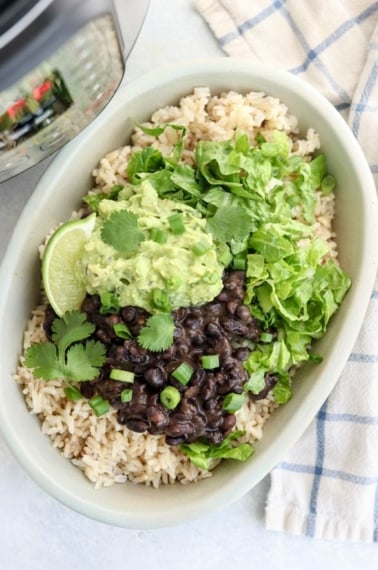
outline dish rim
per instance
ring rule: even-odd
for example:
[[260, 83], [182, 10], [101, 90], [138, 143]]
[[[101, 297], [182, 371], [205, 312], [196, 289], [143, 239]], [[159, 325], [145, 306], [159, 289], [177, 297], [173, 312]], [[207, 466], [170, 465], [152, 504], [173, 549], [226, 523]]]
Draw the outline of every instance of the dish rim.
[[[87, 141], [110, 119], [116, 117], [121, 109], [127, 108], [128, 102], [159, 85], [193, 75], [225, 73], [247, 74], [257, 81], [263, 76], [272, 75], [279, 91], [284, 86], [290, 90], [299, 89], [312, 106], [321, 110], [321, 115], [341, 133], [359, 165], [358, 173], [364, 180], [365, 209], [367, 224], [365, 230], [370, 251], [370, 262], [366, 265], [363, 278], [355, 285], [362, 300], [353, 303], [353, 316], [354, 324], [353, 331], [349, 333], [337, 360], [337, 365], [332, 372], [332, 381], [319, 386], [311, 403], [307, 397], [305, 404], [292, 421], [288, 429], [279, 434], [261, 460], [256, 453], [250, 467], [238, 471], [237, 476], [219, 489], [213, 490], [199, 508], [187, 505], [184, 515], [179, 508], [164, 514], [164, 521], [159, 520], [157, 515], [150, 517], [134, 513], [117, 512], [77, 497], [70, 488], [65, 488], [50, 479], [48, 473], [42, 472], [25, 451], [25, 447], [7, 418], [6, 411], [0, 397], [0, 418], [0, 431], [5, 441], [26, 472], [48, 493], [72, 509], [97, 520], [129, 528], [153, 528], [175, 524], [192, 519], [235, 501], [257, 484], [279, 461], [286, 451], [305, 430], [335, 385], [358, 335], [368, 304], [378, 266], [378, 248], [374, 247], [378, 240], [378, 232], [376, 224], [378, 217], [378, 204], [374, 181], [363, 152], [345, 121], [332, 105], [313, 87], [290, 73], [265, 64], [231, 58], [206, 58], [172, 64], [150, 71], [119, 90], [107, 107], [91, 125], [73, 141], [61, 150], [43, 174], [22, 212], [15, 227], [0, 269], [0, 316], [4, 311], [7, 297], [10, 293], [11, 277], [15, 262], [22, 255], [23, 229], [33, 217], [40, 204], [45, 205], [49, 187], [55, 185], [54, 180], [65, 168], [75, 154], [83, 152]], [[292, 434], [299, 426], [301, 431], [295, 438]], [[345, 336], [346, 325], [341, 329]], [[295, 114], [294, 109], [288, 110]], [[288, 437], [289, 430], [292, 435]]]

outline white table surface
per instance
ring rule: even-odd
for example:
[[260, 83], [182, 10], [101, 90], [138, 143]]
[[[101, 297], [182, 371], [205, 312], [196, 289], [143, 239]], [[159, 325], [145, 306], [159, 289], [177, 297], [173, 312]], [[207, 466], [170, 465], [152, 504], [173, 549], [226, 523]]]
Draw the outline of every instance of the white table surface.
[[[253, 568], [303, 570], [357, 570], [378, 570], [378, 546], [373, 544], [353, 544], [321, 541], [266, 531], [264, 527], [264, 505], [269, 485], [269, 476], [239, 501], [228, 507], [189, 524], [170, 528], [145, 531], [128, 530], [109, 526], [89, 519], [68, 509], [50, 497], [35, 484], [16, 462], [0, 437], [0, 570], [87, 570], [128, 568], [132, 569], [199, 570]], [[191, 0], [151, 0], [151, 6], [142, 31], [127, 64], [126, 83], [152, 69], [170, 62], [197, 57], [224, 56], [206, 25], [191, 6]], [[2, 257], [16, 221], [46, 164], [0, 185], [0, 258]]]

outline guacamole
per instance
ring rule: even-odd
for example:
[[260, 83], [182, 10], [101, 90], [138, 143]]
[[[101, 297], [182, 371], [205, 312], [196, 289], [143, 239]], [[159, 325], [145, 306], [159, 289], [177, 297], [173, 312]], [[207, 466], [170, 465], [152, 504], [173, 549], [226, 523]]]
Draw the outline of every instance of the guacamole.
[[[222, 276], [224, 267], [218, 260], [215, 246], [211, 234], [205, 231], [206, 222], [196, 210], [184, 204], [165, 199], [160, 199], [150, 183], [146, 181], [139, 186], [136, 194], [132, 187], [125, 187], [118, 196], [118, 200], [105, 199], [101, 200], [94, 230], [85, 247], [84, 255], [80, 261], [85, 274], [87, 293], [100, 295], [113, 293], [120, 307], [129, 305], [141, 307], [152, 313], [162, 309], [161, 304], [163, 298], [167, 310], [188, 306], [200, 305], [213, 299], [222, 290]], [[127, 211], [138, 221], [134, 231], [139, 237], [139, 241], [133, 251], [121, 251], [104, 239], [104, 227], [114, 212]], [[171, 224], [172, 216], [178, 218], [182, 225], [180, 232]], [[160, 230], [157, 242], [156, 230]]]

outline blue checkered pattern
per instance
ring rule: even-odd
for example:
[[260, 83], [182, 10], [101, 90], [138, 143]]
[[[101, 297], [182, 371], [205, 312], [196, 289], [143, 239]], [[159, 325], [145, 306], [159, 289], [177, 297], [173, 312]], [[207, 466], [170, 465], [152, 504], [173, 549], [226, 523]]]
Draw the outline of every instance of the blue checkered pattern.
[[[292, 449], [286, 460], [273, 469], [267, 507], [266, 528], [321, 538], [362, 541], [378, 541], [378, 278], [370, 300], [367, 316], [357, 342], [335, 389], [301, 439]], [[250, 58], [282, 67], [312, 83], [333, 103], [347, 121], [364, 150], [378, 187], [378, 3], [367, 0], [223, 0], [196, 0], [195, 6], [207, 22], [227, 55]]]
[[346, 539], [358, 541], [378, 541], [378, 456], [377, 452], [378, 432], [378, 342], [377, 327], [373, 325], [378, 322], [378, 287], [371, 295], [367, 318], [341, 377], [332, 394], [324, 404], [313, 422], [300, 440], [289, 453], [285, 461], [279, 464], [271, 475], [272, 483], [269, 496], [267, 520], [268, 527], [276, 530], [283, 529], [313, 537]]

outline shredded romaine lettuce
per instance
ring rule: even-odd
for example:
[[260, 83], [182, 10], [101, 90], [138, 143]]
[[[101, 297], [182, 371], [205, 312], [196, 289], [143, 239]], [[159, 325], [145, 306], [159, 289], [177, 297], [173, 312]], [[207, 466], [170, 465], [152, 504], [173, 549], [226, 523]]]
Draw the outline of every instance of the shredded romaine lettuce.
[[236, 445], [232, 443], [244, 434], [242, 431], [233, 431], [219, 444], [215, 445], [199, 441], [188, 444], [184, 444], [180, 445], [180, 450], [187, 454], [193, 464], [199, 468], [205, 470], [209, 470], [212, 466], [215, 460], [224, 459], [232, 459], [240, 461], [246, 461], [254, 452], [253, 447], [247, 443]]
[[[268, 141], [260, 135], [252, 146], [244, 133], [236, 133], [235, 141], [199, 141], [195, 151], [196, 167], [184, 165], [165, 159], [160, 152], [145, 149], [135, 154], [128, 171], [134, 182], [148, 177], [160, 196], [186, 202], [197, 208], [208, 220], [207, 229], [211, 232], [220, 252], [228, 248], [230, 267], [242, 266], [245, 260], [247, 289], [245, 302], [249, 305], [252, 314], [266, 327], [274, 327], [278, 332], [278, 339], [269, 344], [255, 346], [245, 366], [252, 375], [259, 372], [277, 374], [280, 379], [274, 390], [277, 401], [287, 401], [291, 394], [289, 372], [292, 367], [312, 358], [310, 350], [312, 340], [322, 336], [350, 285], [350, 279], [331, 258], [324, 263], [328, 250], [327, 242], [314, 235], [316, 190], [329, 192], [334, 184], [333, 176], [328, 175], [325, 156], [320, 154], [311, 160], [291, 154], [292, 141], [285, 133], [276, 131]], [[232, 263], [237, 255], [238, 265]]]
[[[135, 186], [147, 178], [160, 197], [183, 202], [196, 208], [207, 221], [207, 230], [211, 233], [223, 264], [231, 268], [246, 268], [246, 293], [245, 302], [254, 317], [260, 321], [263, 331], [272, 326], [276, 333], [270, 342], [257, 343], [244, 365], [250, 377], [243, 388], [257, 395], [264, 387], [266, 373], [275, 374], [279, 379], [273, 390], [276, 401], [282, 405], [291, 398], [291, 371], [305, 361], [320, 361], [320, 357], [311, 352], [312, 341], [323, 336], [332, 316], [338, 308], [350, 285], [350, 279], [332, 258], [326, 241], [315, 235], [314, 230], [317, 193], [329, 194], [335, 186], [335, 180], [327, 171], [325, 155], [320, 154], [311, 160], [291, 153], [292, 141], [284, 132], [274, 132], [269, 141], [259, 134], [251, 145], [247, 135], [237, 132], [234, 141], [200, 141], [195, 150], [195, 167], [180, 163], [185, 128], [176, 125], [165, 125], [156, 129], [145, 129], [146, 134], [158, 136], [166, 127], [173, 127], [178, 132], [178, 139], [170, 156], [166, 157], [157, 149], [147, 147], [133, 154], [126, 172]], [[250, 446], [231, 444], [236, 435], [232, 434], [219, 446], [198, 442], [180, 447], [199, 468], [208, 469], [214, 458], [231, 457], [245, 460], [251, 453]]]

